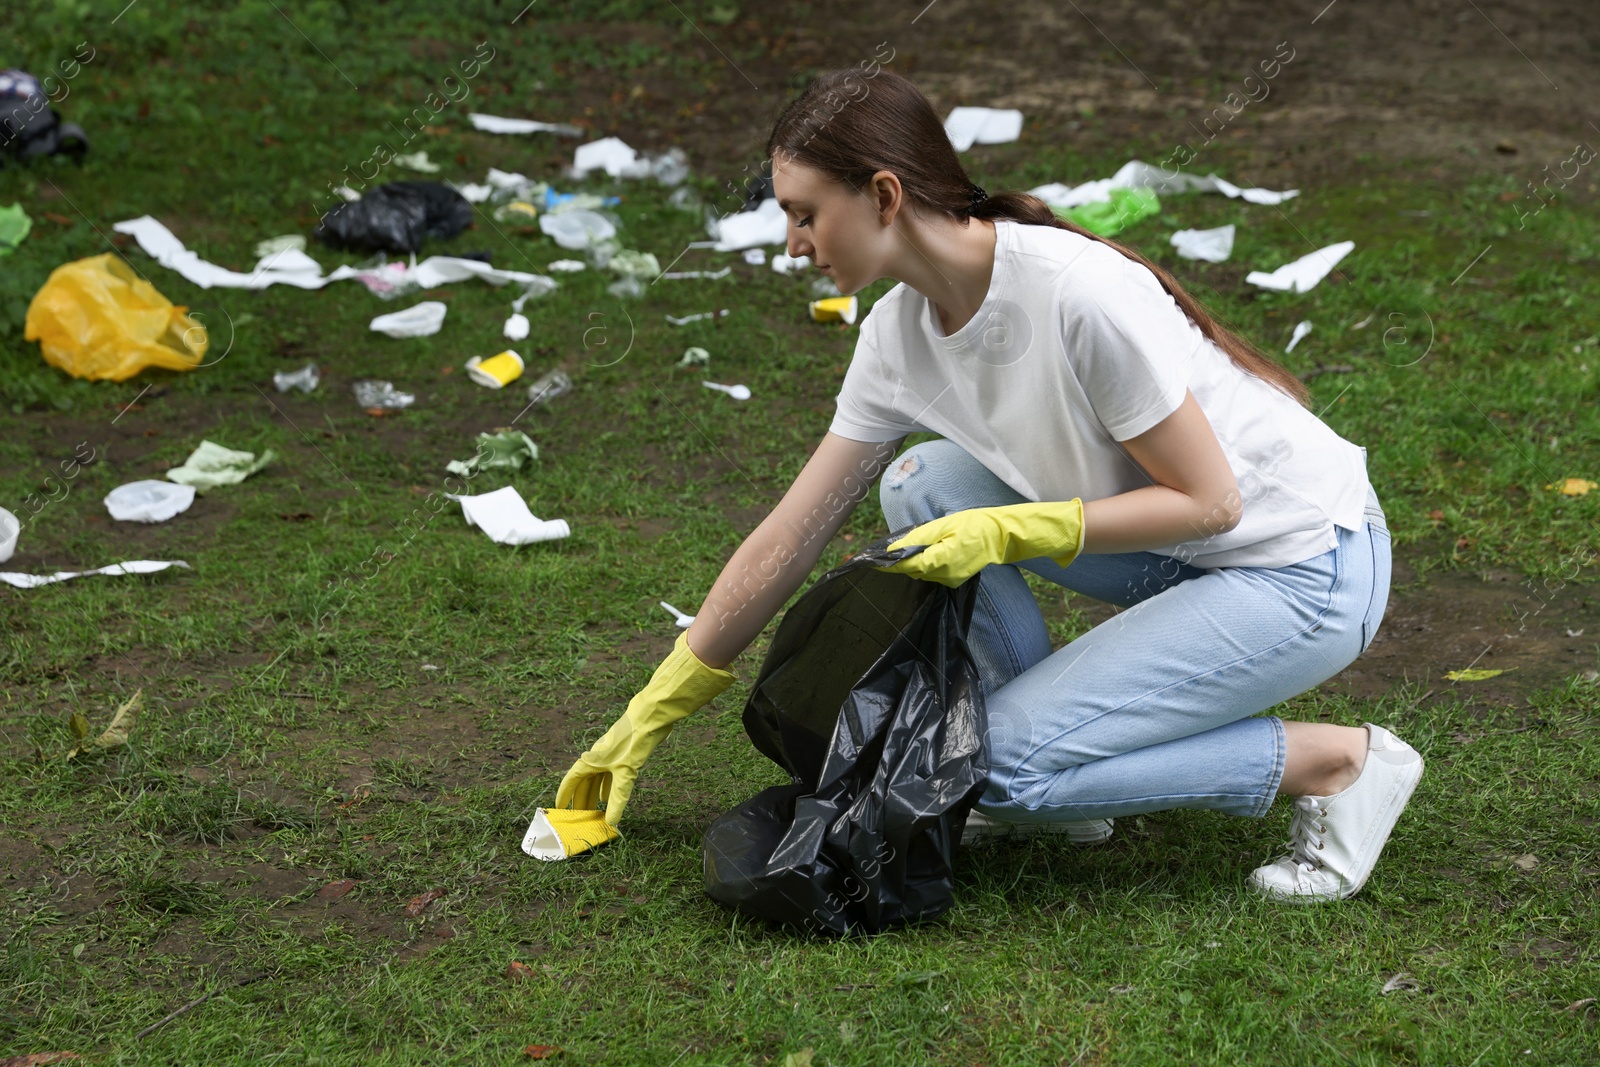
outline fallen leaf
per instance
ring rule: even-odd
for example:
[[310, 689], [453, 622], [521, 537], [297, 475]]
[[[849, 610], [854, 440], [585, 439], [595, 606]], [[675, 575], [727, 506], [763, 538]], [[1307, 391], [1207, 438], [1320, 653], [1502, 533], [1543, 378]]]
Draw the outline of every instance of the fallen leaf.
[[104, 748], [118, 747], [127, 743], [136, 724], [138, 715], [142, 707], [142, 688], [118, 708], [107, 728], [94, 742], [97, 747]]
[[1468, 669], [1446, 672], [1446, 679], [1454, 681], [1480, 681], [1496, 677], [1516, 668], [1509, 668], [1505, 669]]
[[537, 1044], [530, 1044], [523, 1049], [523, 1053], [531, 1059], [546, 1059], [561, 1054], [562, 1049], [556, 1046]]
[[417, 918], [435, 901], [447, 895], [447, 890], [440, 888], [434, 888], [427, 891], [413, 898], [407, 905], [405, 910], [407, 915], [412, 918]]
[[1600, 487], [1600, 483], [1586, 479], [1569, 477], [1559, 484], [1546, 484], [1545, 489], [1556, 489], [1564, 495], [1571, 496], [1583, 496]]
[[812, 1067], [813, 1053], [813, 1047], [806, 1047], [797, 1052], [787, 1054], [784, 1063], [784, 1067]]
[[37, 1067], [81, 1058], [77, 1053], [64, 1051], [49, 1052], [21, 1055], [0, 1059], [0, 1067]]
[[1530, 871], [1534, 869], [1538, 866], [1538, 858], [1531, 854], [1524, 854], [1513, 858], [1512, 863], [1521, 870], [1526, 871]]
[[74, 737], [79, 741], [87, 739], [90, 729], [87, 717], [80, 712], [72, 715], [69, 721], [69, 726]]
[[505, 973], [506, 979], [531, 979], [535, 977], [535, 971], [525, 963], [513, 960], [509, 964]]
[[1569, 1005], [1563, 1010], [1566, 1012], [1573, 1012], [1580, 1011], [1596, 1003], [1596, 998], [1591, 997], [1578, 1000]]
[[316, 895], [319, 899], [332, 900], [338, 899], [345, 895], [357, 885], [357, 881], [353, 879], [342, 879], [328, 884], [320, 888]]
[[1419, 983], [1406, 972], [1400, 972], [1388, 979], [1382, 988], [1382, 993], [1386, 994], [1400, 990], [1414, 990], [1419, 988]]

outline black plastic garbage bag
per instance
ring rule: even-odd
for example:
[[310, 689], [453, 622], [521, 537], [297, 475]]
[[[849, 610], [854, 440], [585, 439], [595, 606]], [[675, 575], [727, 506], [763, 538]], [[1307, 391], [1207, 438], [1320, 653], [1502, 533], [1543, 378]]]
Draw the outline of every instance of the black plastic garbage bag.
[[745, 729], [756, 747], [790, 773], [793, 783], [767, 789], [716, 820], [704, 835], [703, 862], [706, 890], [714, 900], [749, 916], [835, 933], [871, 933], [944, 913], [953, 902], [952, 856], [968, 814], [984, 789], [988, 769], [982, 746], [986, 723], [977, 667], [965, 640], [978, 585], [972, 580], [956, 589], [876, 569], [921, 549], [886, 552], [884, 540], [827, 574], [784, 615], [744, 712]]
[[462, 231], [473, 221], [472, 205], [454, 189], [439, 182], [401, 181], [384, 184], [369, 191], [359, 200], [342, 204], [330, 210], [322, 217], [314, 235], [332, 247], [366, 251], [413, 252], [419, 250], [424, 238], [446, 239]]
[[37, 79], [24, 70], [0, 70], [0, 168], [9, 160], [23, 162], [44, 156], [62, 154], [80, 160], [88, 149], [88, 140], [82, 128], [74, 124], [64, 123], [49, 105], [49, 100]]

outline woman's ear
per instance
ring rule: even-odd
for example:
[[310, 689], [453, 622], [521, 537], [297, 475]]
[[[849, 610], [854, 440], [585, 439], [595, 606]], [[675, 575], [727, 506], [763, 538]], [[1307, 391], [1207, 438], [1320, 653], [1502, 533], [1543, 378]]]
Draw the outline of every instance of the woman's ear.
[[886, 170], [881, 170], [874, 174], [869, 183], [868, 191], [873, 200], [882, 222], [886, 226], [893, 225], [896, 217], [904, 202], [903, 190], [897, 176]]

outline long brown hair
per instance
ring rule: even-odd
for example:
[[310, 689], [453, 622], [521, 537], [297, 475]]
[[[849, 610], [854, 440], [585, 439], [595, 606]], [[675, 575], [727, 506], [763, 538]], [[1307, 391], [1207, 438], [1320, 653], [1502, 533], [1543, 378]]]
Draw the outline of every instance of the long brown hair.
[[875, 74], [844, 68], [819, 75], [780, 113], [767, 143], [768, 159], [779, 153], [856, 189], [863, 189], [880, 169], [895, 173], [909, 202], [922, 208], [942, 212], [958, 220], [978, 218], [1058, 227], [1102, 243], [1149, 269], [1191, 321], [1240, 368], [1264, 380], [1305, 405], [1310, 393], [1299, 379], [1213, 318], [1167, 271], [1134, 250], [1055, 215], [1042, 199], [1024, 192], [1005, 192], [973, 202], [974, 188], [932, 105], [910, 80], [887, 69], [875, 68]]

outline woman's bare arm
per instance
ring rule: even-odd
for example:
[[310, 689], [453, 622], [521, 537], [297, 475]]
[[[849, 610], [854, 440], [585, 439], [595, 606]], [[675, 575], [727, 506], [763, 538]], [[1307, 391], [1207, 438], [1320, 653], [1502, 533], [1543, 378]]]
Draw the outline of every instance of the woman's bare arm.
[[1145, 433], [1121, 443], [1156, 484], [1084, 504], [1084, 552], [1113, 553], [1145, 550], [1223, 533], [1236, 527], [1242, 515], [1242, 501], [1235, 478], [1210, 423], [1192, 395], [1188, 393], [1179, 408]]
[[705, 599], [687, 635], [689, 647], [701, 661], [712, 667], [725, 667], [744, 650], [811, 573], [824, 548], [871, 488], [901, 442], [861, 443], [828, 433], [777, 506], [735, 551]]

